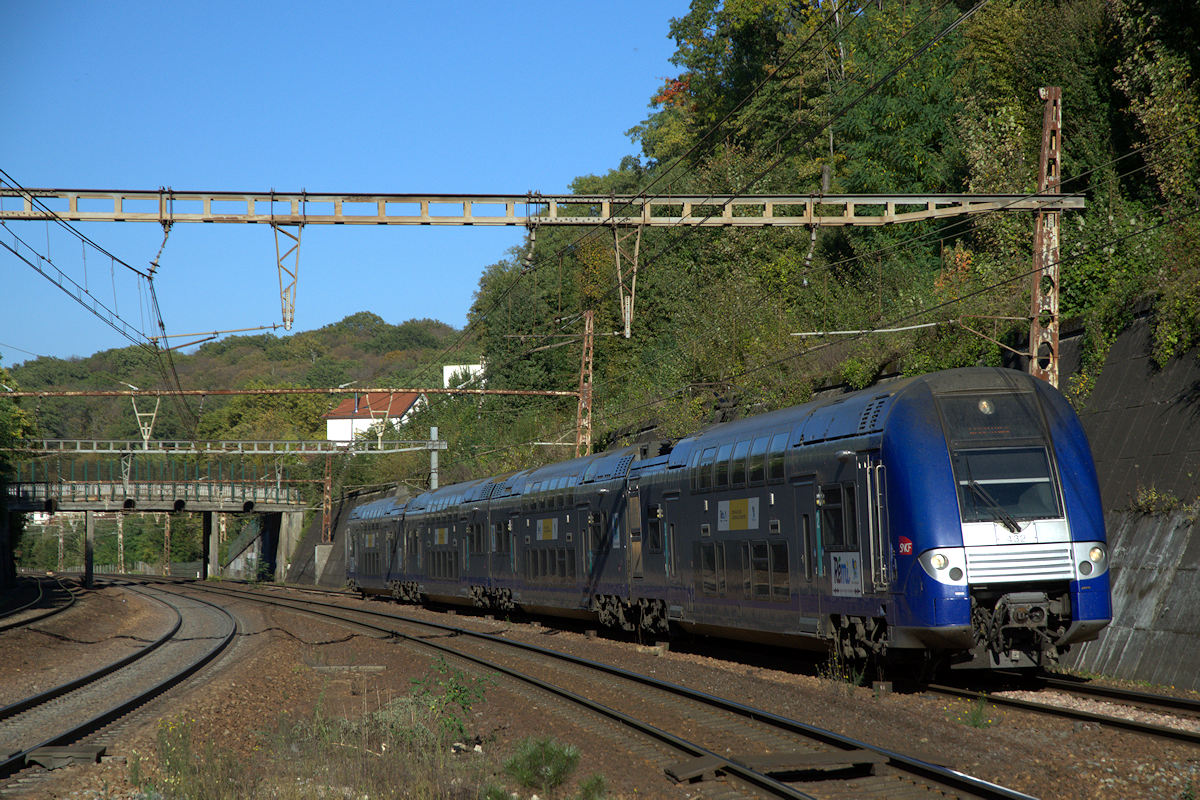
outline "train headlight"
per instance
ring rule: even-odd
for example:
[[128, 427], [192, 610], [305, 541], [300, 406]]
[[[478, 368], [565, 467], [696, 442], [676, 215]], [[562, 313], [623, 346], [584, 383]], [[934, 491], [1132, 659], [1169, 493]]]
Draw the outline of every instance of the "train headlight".
[[919, 556], [919, 561], [925, 573], [931, 578], [941, 584], [960, 586], [965, 583], [966, 570], [965, 555], [962, 548], [940, 548], [936, 550], [926, 551]]
[[1080, 542], [1075, 545], [1074, 552], [1077, 574], [1081, 578], [1098, 578], [1108, 570], [1108, 557], [1107, 548], [1104, 543], [1090, 542]]

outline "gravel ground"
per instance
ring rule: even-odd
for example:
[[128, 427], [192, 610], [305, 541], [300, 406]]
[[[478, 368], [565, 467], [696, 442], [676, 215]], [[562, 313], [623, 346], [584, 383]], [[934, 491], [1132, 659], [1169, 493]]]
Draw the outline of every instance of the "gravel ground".
[[174, 622], [174, 618], [154, 602], [138, 594], [114, 587], [87, 592], [75, 607], [27, 626], [0, 633], [0, 705], [6, 705], [93, 671], [124, 656], [161, 636]]
[[[465, 613], [455, 616], [375, 602], [368, 607], [457, 624], [604, 661], [742, 701], [810, 724], [928, 759], [1042, 798], [1158, 798], [1184, 800], [1200, 792], [1200, 752], [1197, 748], [1016, 711], [984, 708], [975, 728], [972, 703], [913, 694], [883, 693], [813, 676], [809, 659], [776, 654], [767, 656], [743, 647], [738, 660], [713, 657], [713, 647], [683, 651], [678, 643], [667, 650], [522, 623], [490, 620]], [[312, 713], [318, 701], [328, 713], [355, 716], [409, 691], [411, 679], [426, 673], [431, 658], [406, 646], [385, 642], [285, 611], [257, 609], [241, 602], [228, 604], [243, 619], [238, 645], [186, 691], [177, 690], [146, 711], [145, 719], [111, 755], [138, 755], [153, 763], [156, 719], [178, 714], [193, 720], [198, 734], [245, 758], [254, 758], [265, 732]], [[578, 713], [542, 707], [502, 683], [490, 689], [471, 722], [483, 739], [484, 758], [497, 766], [523, 736], [548, 734], [579, 746], [584, 755], [576, 775], [604, 774], [612, 797], [689, 797], [697, 789], [670, 785], [657, 765], [621, 745], [621, 737], [591, 725], [581, 727]], [[89, 592], [77, 608], [60, 615], [62, 630], [77, 630], [70, 638], [35, 637], [38, 646], [26, 654], [5, 640], [0, 650], [0, 682], [7, 690], [16, 671], [80, 660], [81, 647], [118, 649], [122, 638], [166, 625], [166, 617], [117, 588]], [[62, 769], [23, 797], [120, 798], [137, 796], [128, 785], [125, 763]], [[320, 669], [334, 666], [383, 667], [376, 672], [343, 672]]]

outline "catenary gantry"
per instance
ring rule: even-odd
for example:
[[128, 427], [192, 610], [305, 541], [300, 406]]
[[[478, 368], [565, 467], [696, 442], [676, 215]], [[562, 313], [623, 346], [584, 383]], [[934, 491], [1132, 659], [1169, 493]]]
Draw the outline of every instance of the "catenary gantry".
[[1084, 208], [1084, 198], [1079, 195], [1039, 194], [965, 194], [655, 195], [368, 194], [287, 192], [101, 190], [4, 187], [0, 187], [0, 220], [44, 220], [56, 217], [70, 221], [113, 221], [231, 223], [258, 223], [272, 225], [346, 224], [406, 225], [555, 226], [745, 227], [870, 226], [1003, 211], [1046, 211]]

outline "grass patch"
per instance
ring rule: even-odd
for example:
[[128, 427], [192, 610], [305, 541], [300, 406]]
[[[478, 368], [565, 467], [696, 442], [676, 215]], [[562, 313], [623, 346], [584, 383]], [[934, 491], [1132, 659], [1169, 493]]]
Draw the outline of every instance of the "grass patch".
[[[154, 759], [133, 754], [128, 763], [128, 781], [148, 800], [221, 800], [250, 797], [270, 797], [282, 800], [403, 797], [418, 800], [511, 800], [513, 794], [500, 783], [511, 781], [546, 798], [566, 797], [564, 791], [581, 758], [579, 748], [547, 738], [523, 739], [501, 768], [489, 742], [471, 728], [475, 710], [495, 681], [491, 676], [471, 676], [438, 656], [424, 675], [412, 681], [410, 694], [389, 698], [361, 696], [362, 712], [348, 718], [328, 713], [322, 692], [312, 713], [300, 719], [283, 716], [273, 730], [262, 732], [252, 754], [238, 753], [203, 735], [191, 717], [164, 718], [157, 730]], [[603, 800], [607, 787], [604, 776], [594, 775], [578, 783], [572, 799]]]
[[958, 708], [953, 715], [947, 715], [953, 721], [977, 729], [984, 729], [990, 727], [996, 723], [996, 708], [987, 704], [985, 698], [981, 695], [964, 709]]

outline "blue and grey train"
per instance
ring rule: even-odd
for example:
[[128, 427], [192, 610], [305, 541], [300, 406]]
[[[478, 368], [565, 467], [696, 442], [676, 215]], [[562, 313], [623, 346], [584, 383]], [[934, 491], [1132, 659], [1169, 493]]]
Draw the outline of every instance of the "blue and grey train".
[[388, 498], [358, 506], [350, 515], [346, 539], [347, 578], [352, 589], [411, 602], [431, 601], [584, 618], [632, 631], [663, 635], [673, 626], [701, 634], [816, 648], [832, 647], [845, 658], [919, 659], [965, 667], [1029, 667], [1049, 665], [1072, 644], [1094, 639], [1111, 620], [1108, 556], [1097, 477], [1083, 428], [1065, 399], [1048, 384], [1011, 369], [968, 368], [934, 373], [719, 425], [667, 445], [640, 445], [427, 491], [401, 504]]

